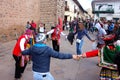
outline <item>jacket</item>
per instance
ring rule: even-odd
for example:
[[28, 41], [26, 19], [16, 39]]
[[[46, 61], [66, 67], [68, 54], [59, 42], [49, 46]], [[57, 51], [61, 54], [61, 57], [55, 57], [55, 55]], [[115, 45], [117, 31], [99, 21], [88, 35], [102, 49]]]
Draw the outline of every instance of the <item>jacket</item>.
[[49, 72], [50, 68], [50, 61], [51, 57], [57, 58], [60, 59], [71, 59], [72, 58], [72, 54], [58, 53], [60, 52], [55, 51], [51, 48], [46, 45], [47, 44], [40, 43], [36, 43], [35, 45], [28, 49], [23, 51], [22, 54], [25, 55], [31, 55], [32, 57], [33, 65], [32, 69], [33, 71], [42, 73]]
[[21, 39], [25, 38], [26, 40], [24, 46], [25, 49], [27, 45], [28, 40], [27, 42], [27, 40], [25, 36], [26, 35], [24, 35], [20, 36], [20, 37], [15, 45], [14, 49], [13, 50], [13, 55], [18, 56], [20, 56], [21, 52], [20, 43]]

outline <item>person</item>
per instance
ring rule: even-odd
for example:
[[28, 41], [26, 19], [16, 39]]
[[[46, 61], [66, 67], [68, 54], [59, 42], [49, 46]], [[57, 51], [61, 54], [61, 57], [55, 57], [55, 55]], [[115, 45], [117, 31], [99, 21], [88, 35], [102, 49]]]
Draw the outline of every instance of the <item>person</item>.
[[28, 21], [27, 20], [26, 30], [31, 28], [30, 22]]
[[77, 23], [76, 26], [76, 32], [73, 34], [76, 35], [77, 33], [76, 40], [76, 51], [79, 56], [82, 52], [81, 47], [82, 49], [83, 43], [83, 37], [84, 35], [88, 37], [87, 38], [91, 41], [94, 42], [96, 40], [92, 40], [87, 33], [87, 31], [84, 26], [82, 22], [81, 21]]
[[39, 24], [38, 33], [44, 33], [45, 31], [45, 24], [41, 23]]
[[113, 22], [109, 20], [108, 23], [108, 34], [109, 34], [113, 33], [114, 27], [114, 23]]
[[67, 38], [71, 45], [73, 45], [74, 39], [74, 33], [73, 32], [69, 32]]
[[38, 35], [37, 33], [36, 40], [36, 44], [28, 49], [23, 51], [22, 52], [23, 55], [31, 55], [32, 57], [33, 66], [32, 64], [33, 75], [33, 79], [36, 80], [54, 80], [54, 77], [51, 75], [50, 70], [50, 61], [51, 57], [57, 58], [60, 59], [73, 59], [78, 60], [81, 58], [77, 55], [75, 55], [59, 52], [54, 50], [45, 44], [46, 43], [45, 38], [46, 40], [46, 35], [43, 33], [39, 33]]
[[17, 41], [14, 47], [13, 52], [13, 57], [15, 61], [15, 80], [19, 80], [21, 78], [22, 74], [24, 71], [27, 64], [28, 63], [23, 63], [21, 66], [20, 62], [21, 64], [21, 59], [24, 58], [21, 54], [21, 52], [25, 50], [27, 46], [27, 44], [31, 35], [32, 35], [32, 30], [28, 29], [29, 30], [26, 30], [25, 34], [21, 35]]
[[107, 34], [108, 32], [108, 22], [106, 21], [102, 22], [104, 23], [103, 30], [104, 28]]
[[105, 43], [106, 41], [106, 45], [103, 47], [101, 48], [103, 49], [98, 49], [90, 51], [88, 51], [84, 53], [81, 55], [80, 56], [84, 58], [90, 58], [95, 57], [99, 55], [100, 55], [100, 65], [98, 66], [102, 67], [100, 73], [100, 75], [99, 80], [120, 80], [120, 63], [119, 65], [120, 59], [120, 55], [119, 57], [120, 53], [120, 40], [116, 40], [118, 41], [114, 42], [115, 35], [110, 35], [112, 36], [108, 35], [110, 36], [106, 36]]
[[69, 21], [67, 21], [65, 26], [67, 31], [69, 31], [70, 25], [69, 26]]
[[120, 39], [120, 26], [118, 22], [116, 22], [114, 26], [113, 34], [114, 32], [115, 36], [116, 34], [115, 41]]
[[36, 24], [32, 19], [31, 24], [31, 28], [29, 29], [34, 30], [35, 35], [36, 33], [36, 29], [37, 25]]
[[94, 29], [94, 21], [92, 20], [90, 20], [89, 26], [90, 28], [89, 33], [90, 31], [93, 35]]
[[46, 33], [47, 35], [51, 34], [52, 43], [53, 47], [53, 49], [59, 52], [60, 48], [60, 35], [66, 36], [67, 35], [63, 33], [62, 28], [62, 19], [60, 18], [58, 18], [58, 22], [60, 22], [55, 26], [57, 27], [54, 27], [49, 31]]
[[96, 20], [95, 23], [95, 28], [97, 29], [96, 33], [97, 32], [96, 38], [97, 44], [97, 48], [103, 48], [101, 47], [105, 45], [105, 44], [104, 40], [102, 38], [107, 35], [107, 31], [106, 33], [105, 29], [102, 29], [104, 28], [100, 25], [100, 21]]

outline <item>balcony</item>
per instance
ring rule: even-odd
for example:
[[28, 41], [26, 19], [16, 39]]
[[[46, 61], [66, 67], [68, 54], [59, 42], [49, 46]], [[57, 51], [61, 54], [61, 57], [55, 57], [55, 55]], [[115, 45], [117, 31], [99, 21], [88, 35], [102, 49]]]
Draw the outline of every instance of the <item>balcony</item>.
[[69, 11], [69, 6], [65, 6], [65, 11]]
[[93, 14], [98, 13], [109, 13], [113, 14], [114, 13], [114, 9], [108, 9], [104, 10], [99, 10], [101, 11], [97, 10], [93, 10], [92, 12]]

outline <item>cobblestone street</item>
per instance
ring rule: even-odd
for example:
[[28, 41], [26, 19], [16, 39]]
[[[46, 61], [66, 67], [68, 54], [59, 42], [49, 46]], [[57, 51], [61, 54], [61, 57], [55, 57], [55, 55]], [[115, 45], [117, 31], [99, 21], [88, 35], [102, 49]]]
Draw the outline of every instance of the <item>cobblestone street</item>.
[[[53, 58], [52, 57], [51, 64], [51, 72], [55, 79], [56, 80], [100, 80], [98, 79], [99, 77], [100, 67], [96, 66], [97, 62], [98, 62], [98, 58], [96, 57], [92, 58], [86, 59], [81, 59], [80, 61], [76, 61], [71, 59], [72, 60], [61, 60]], [[1, 43], [0, 48], [0, 78], [3, 80], [14, 80], [14, 69], [15, 69], [14, 67], [15, 63], [13, 58], [12, 55], [12, 50], [14, 45], [16, 41], [15, 40], [5, 43]], [[60, 51], [62, 52], [66, 52], [74, 54], [76, 54], [75, 51], [76, 51], [75, 48], [75, 41], [73, 45], [69, 45], [71, 44], [66, 40], [65, 39], [64, 37], [61, 38], [61, 42]], [[28, 64], [26, 69], [23, 75], [22, 80], [33, 80], [31, 65], [32, 64]], [[92, 48], [91, 46], [93, 44], [85, 37], [84, 36], [84, 41], [83, 52], [93, 49]], [[52, 47], [51, 45], [51, 41], [48, 41], [47, 44]], [[92, 34], [91, 36], [93, 36]]]

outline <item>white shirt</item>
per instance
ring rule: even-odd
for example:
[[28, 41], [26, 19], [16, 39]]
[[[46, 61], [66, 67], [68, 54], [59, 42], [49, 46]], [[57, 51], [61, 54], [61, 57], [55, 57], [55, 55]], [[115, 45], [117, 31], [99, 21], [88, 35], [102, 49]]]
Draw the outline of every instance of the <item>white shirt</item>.
[[26, 39], [25, 38], [22, 38], [20, 42], [20, 47], [21, 51], [24, 51], [25, 49], [24, 45], [26, 41], [27, 38], [28, 39], [27, 35], [25, 35]]
[[[53, 33], [54, 31], [54, 29], [50, 30], [50, 31], [46, 33], [48, 35]], [[66, 34], [65, 35], [62, 31], [61, 34], [61, 35], [65, 36]]]

